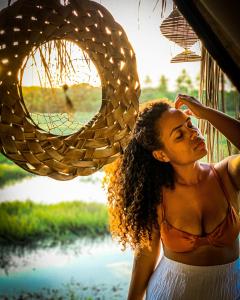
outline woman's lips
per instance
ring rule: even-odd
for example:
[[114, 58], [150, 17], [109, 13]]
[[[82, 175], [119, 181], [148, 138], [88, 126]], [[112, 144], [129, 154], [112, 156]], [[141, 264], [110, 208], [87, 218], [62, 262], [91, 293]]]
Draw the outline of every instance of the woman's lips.
[[194, 150], [198, 148], [202, 148], [206, 146], [204, 140], [202, 140], [199, 142], [198, 143], [195, 147]]

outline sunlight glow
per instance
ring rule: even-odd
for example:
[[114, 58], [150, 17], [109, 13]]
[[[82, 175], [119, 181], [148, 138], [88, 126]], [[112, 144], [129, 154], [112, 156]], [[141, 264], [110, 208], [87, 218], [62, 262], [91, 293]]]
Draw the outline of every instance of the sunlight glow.
[[[62, 41], [62, 44], [56, 41], [52, 41], [43, 45], [37, 49], [33, 49], [33, 55], [28, 58], [27, 62], [24, 62], [23, 66], [24, 72], [23, 70], [22, 86], [31, 86], [54, 87], [60, 88], [66, 84], [70, 86], [82, 83], [88, 83], [89, 85], [98, 87], [101, 86], [101, 81], [95, 66], [87, 54], [79, 47], [75, 43], [67, 41]], [[20, 73], [19, 78], [20, 80]]]
[[[194, 81], [200, 71], [200, 62], [170, 64], [171, 58], [184, 50], [161, 35], [159, 27], [164, 18], [169, 14], [172, 8], [172, 0], [167, 1], [167, 9], [162, 19], [161, 14], [161, 0], [156, 6], [154, 1], [141, 1], [139, 6], [139, 0], [126, 1], [98, 0], [96, 1], [108, 9], [115, 19], [123, 28], [133, 48], [136, 55], [139, 79], [142, 89], [145, 85], [145, 79], [148, 75], [151, 79], [151, 84], [153, 87], [158, 85], [161, 74], [167, 77], [170, 90], [174, 90], [176, 86], [176, 79], [184, 68]], [[70, 72], [64, 72], [67, 74], [62, 74], [66, 81], [61, 83], [57, 77], [53, 81], [53, 86], [60, 86], [65, 83], [69, 85], [76, 84], [84, 82], [94, 86], [100, 86], [100, 79], [96, 80], [95, 75], [89, 75], [88, 67], [84, 66], [78, 73]], [[23, 85], [28, 86], [39, 86], [40, 84], [36, 70], [32, 67], [33, 63], [30, 59], [24, 73]], [[82, 50], [75, 44], [72, 48], [71, 56], [75, 56], [72, 60], [75, 66], [76, 57], [81, 62], [83, 58]], [[198, 54], [200, 53], [200, 43], [197, 43], [192, 50]], [[98, 10], [98, 13], [101, 18], [105, 17], [102, 10]], [[104, 28], [108, 34], [111, 34], [111, 27]], [[36, 53], [36, 61], [40, 62], [39, 53]], [[125, 49], [121, 47], [121, 53], [124, 54]], [[63, 6], [68, 1], [62, 0]], [[124, 33], [119, 30], [119, 37]], [[89, 32], [89, 26], [84, 29]], [[90, 69], [94, 69], [93, 63]], [[102, 46], [107, 46], [103, 42]], [[72, 13], [77, 17], [75, 12]], [[1, 30], [0, 34], [4, 34]], [[53, 60], [50, 64], [54, 64]]]

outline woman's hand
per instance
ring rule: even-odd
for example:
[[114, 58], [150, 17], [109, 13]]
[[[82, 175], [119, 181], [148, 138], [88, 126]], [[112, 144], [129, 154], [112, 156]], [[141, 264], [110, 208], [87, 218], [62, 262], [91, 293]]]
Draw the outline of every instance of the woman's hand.
[[206, 112], [207, 108], [206, 106], [205, 106], [201, 103], [195, 98], [191, 96], [186, 95], [178, 94], [175, 101], [175, 108], [178, 109], [182, 106], [185, 105], [189, 108], [183, 111], [188, 115], [191, 115], [196, 117], [197, 118], [204, 118], [204, 112]]

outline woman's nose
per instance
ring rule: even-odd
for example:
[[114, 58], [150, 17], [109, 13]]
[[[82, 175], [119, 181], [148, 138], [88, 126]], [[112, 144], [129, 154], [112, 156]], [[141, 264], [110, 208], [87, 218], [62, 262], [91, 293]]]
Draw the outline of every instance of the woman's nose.
[[192, 129], [190, 135], [190, 139], [193, 140], [194, 139], [199, 135], [198, 130], [194, 129]]

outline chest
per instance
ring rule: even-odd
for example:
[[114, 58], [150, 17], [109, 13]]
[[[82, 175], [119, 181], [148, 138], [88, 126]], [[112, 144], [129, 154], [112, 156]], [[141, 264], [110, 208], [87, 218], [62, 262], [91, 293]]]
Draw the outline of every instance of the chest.
[[228, 201], [230, 201], [230, 205], [235, 206], [231, 191], [227, 189], [224, 190], [216, 180], [211, 176], [208, 180], [197, 186], [183, 186], [177, 185], [174, 190], [165, 189], [163, 190], [165, 219], [173, 226], [179, 229], [193, 234], [200, 235], [213, 231], [219, 223], [220, 224], [226, 216], [228, 209]]

